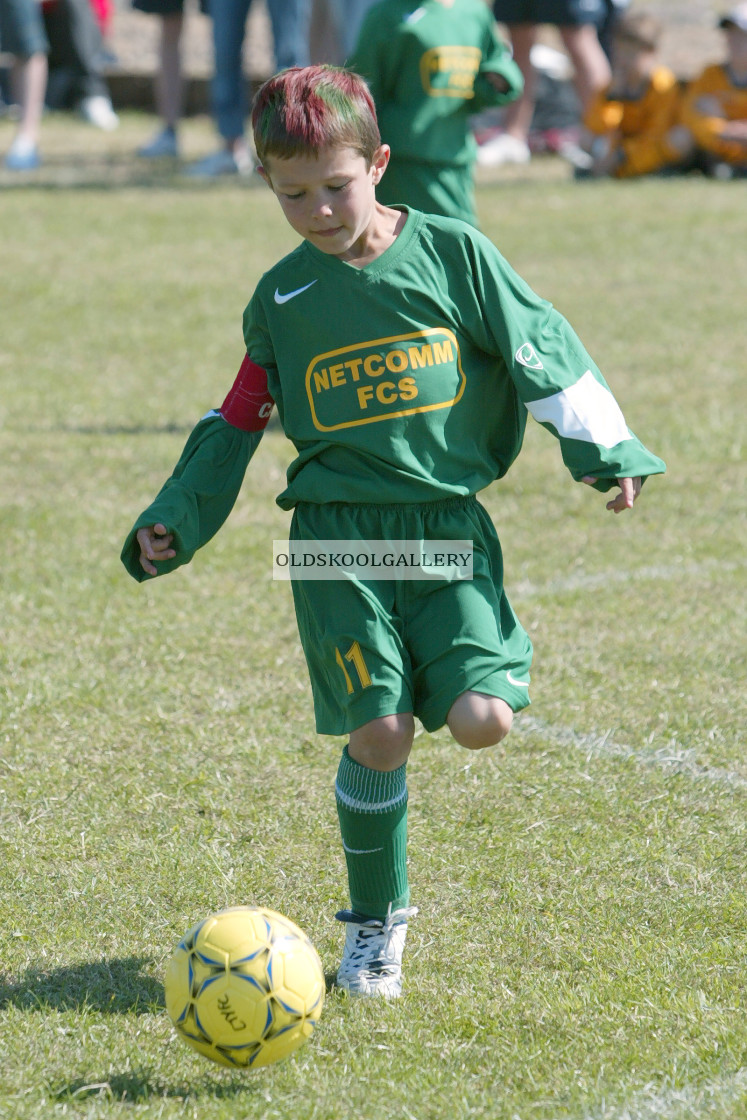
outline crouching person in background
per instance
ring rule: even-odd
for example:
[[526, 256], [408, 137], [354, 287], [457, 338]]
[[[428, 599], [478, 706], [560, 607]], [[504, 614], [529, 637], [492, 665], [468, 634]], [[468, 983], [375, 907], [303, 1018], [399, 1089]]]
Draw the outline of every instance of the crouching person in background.
[[724, 62], [707, 66], [688, 88], [683, 108], [683, 120], [693, 134], [697, 148], [699, 164], [707, 174], [724, 179], [747, 176], [747, 3], [743, 3], [720, 20], [719, 27], [725, 32], [727, 57]]
[[583, 118], [587, 134], [585, 145], [590, 154], [588, 165], [580, 169], [580, 176], [628, 178], [657, 172], [685, 169], [689, 164], [693, 146], [692, 134], [680, 121], [682, 99], [681, 86], [673, 72], [659, 61], [659, 46], [663, 30], [659, 21], [645, 11], [634, 11], [621, 17], [615, 27], [612, 40], [612, 77], [610, 85], [595, 96]]

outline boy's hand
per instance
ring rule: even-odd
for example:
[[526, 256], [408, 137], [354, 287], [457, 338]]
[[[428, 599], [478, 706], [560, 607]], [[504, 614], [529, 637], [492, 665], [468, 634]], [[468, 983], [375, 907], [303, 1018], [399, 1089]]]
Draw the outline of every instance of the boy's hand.
[[176, 554], [175, 550], [170, 547], [174, 536], [169, 533], [164, 525], [158, 523], [153, 526], [141, 528], [136, 535], [141, 551], [139, 560], [142, 567], [148, 574], [154, 576], [158, 573], [153, 561], [161, 561], [174, 558]]
[[507, 93], [510, 87], [508, 82], [504, 76], [493, 71], [483, 72], [485, 78], [497, 93]]
[[[641, 492], [641, 477], [634, 478], [624, 477], [615, 480], [620, 488], [620, 493], [605, 505], [608, 510], [618, 513], [633, 507], [634, 502]], [[582, 477], [582, 482], [592, 486], [597, 481], [597, 477], [589, 476]]]

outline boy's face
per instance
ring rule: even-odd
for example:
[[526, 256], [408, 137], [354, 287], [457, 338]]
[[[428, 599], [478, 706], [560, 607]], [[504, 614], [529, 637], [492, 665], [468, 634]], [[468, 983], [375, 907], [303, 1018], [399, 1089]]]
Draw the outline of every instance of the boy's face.
[[614, 40], [613, 55], [613, 69], [617, 75], [632, 77], [641, 77], [648, 76], [656, 65], [657, 59], [656, 51], [626, 37], [619, 36]]
[[360, 154], [349, 148], [322, 149], [317, 158], [312, 155], [297, 156], [287, 159], [270, 157], [259, 171], [276, 194], [286, 218], [293, 229], [323, 252], [345, 259], [359, 256], [359, 248], [375, 224], [376, 208], [375, 187], [381, 178], [389, 160], [389, 147], [383, 144], [378, 150], [370, 167]]

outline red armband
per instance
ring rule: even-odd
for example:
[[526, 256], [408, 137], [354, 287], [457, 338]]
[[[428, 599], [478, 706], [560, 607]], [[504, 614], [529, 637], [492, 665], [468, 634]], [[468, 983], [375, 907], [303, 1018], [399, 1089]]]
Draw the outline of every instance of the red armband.
[[263, 430], [268, 423], [274, 403], [268, 391], [266, 370], [254, 362], [246, 355], [239, 370], [234, 383], [220, 409], [221, 414], [228, 423], [244, 431], [251, 432]]

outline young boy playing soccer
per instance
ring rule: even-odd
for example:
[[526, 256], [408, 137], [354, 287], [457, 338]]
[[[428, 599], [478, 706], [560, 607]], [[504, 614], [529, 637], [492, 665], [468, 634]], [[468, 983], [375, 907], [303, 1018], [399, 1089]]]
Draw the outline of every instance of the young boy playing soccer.
[[381, 142], [371, 95], [358, 75], [330, 67], [286, 70], [265, 83], [255, 99], [252, 120], [263, 175], [302, 244], [262, 277], [243, 317], [247, 355], [221, 409], [208, 413], [193, 430], [174, 473], [130, 533], [121, 556], [130, 573], [141, 581], [185, 564], [228, 517], [273, 405], [297, 453], [277, 503], [292, 513], [291, 541], [470, 541], [473, 547], [473, 579], [294, 581], [293, 590], [300, 635], [309, 668], [318, 732], [349, 737], [337, 772], [336, 795], [352, 908], [337, 915], [348, 926], [337, 983], [361, 995], [398, 996], [410, 901], [406, 861], [407, 766], [416, 715], [430, 732], [446, 724], [458, 743], [476, 751], [501, 741], [527, 699], [532, 648], [503, 591], [501, 549], [494, 526], [474, 495], [508, 470], [521, 445], [528, 410], [557, 437], [572, 476], [603, 491], [619, 488], [606, 507], [616, 513], [632, 507], [643, 477], [665, 469], [629, 430], [601, 374], [566, 321], [521, 280], [487, 239], [465, 222], [377, 204], [374, 190], [386, 169], [390, 149]]

